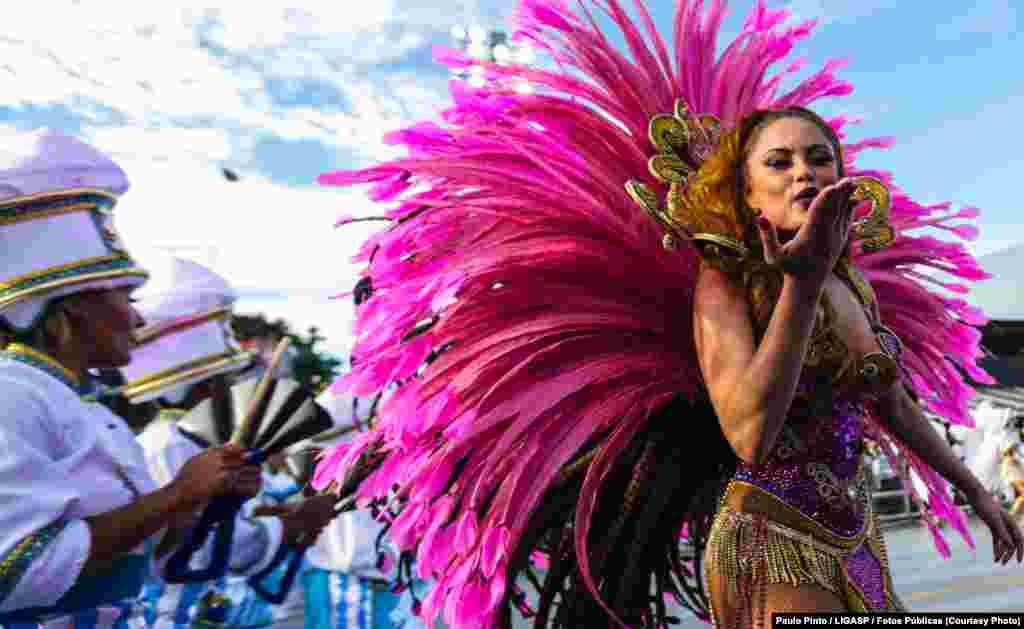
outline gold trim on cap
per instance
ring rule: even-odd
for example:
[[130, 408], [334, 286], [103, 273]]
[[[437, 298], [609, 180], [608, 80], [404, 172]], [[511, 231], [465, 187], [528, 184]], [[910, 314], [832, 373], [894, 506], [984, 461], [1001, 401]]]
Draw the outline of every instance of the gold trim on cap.
[[47, 218], [72, 213], [86, 211], [101, 211], [96, 204], [90, 203], [79, 203], [61, 207], [49, 208], [8, 217], [0, 217], [0, 225], [11, 225], [19, 223]]
[[219, 319], [225, 319], [231, 314], [232, 310], [230, 306], [219, 307], [190, 316], [169, 321], [156, 323], [142, 328], [135, 333], [135, 338], [137, 345], [147, 344], [165, 336], [211, 321]]
[[137, 266], [121, 269], [83, 274], [52, 282], [38, 285], [23, 290], [6, 297], [0, 298], [0, 308], [4, 308], [41, 293], [45, 293], [66, 286], [98, 280], [129, 276], [134, 276], [142, 278], [149, 278], [149, 272]]
[[0, 311], [30, 298], [48, 294], [58, 289], [109, 279], [125, 277], [148, 278], [150, 274], [127, 254], [114, 248], [118, 243], [116, 237], [112, 241], [107, 232], [112, 230], [105, 226], [97, 217], [111, 214], [120, 195], [96, 188], [82, 187], [20, 196], [0, 201], [0, 227], [50, 217], [85, 212], [91, 215], [99, 237], [108, 247], [107, 255], [95, 256], [37, 270], [15, 277], [0, 277]]
[[226, 351], [222, 353], [205, 356], [155, 373], [138, 379], [125, 385], [121, 390], [122, 394], [128, 398], [134, 398], [164, 388], [168, 388], [189, 379], [206, 375], [215, 371], [238, 364], [252, 361], [256, 356], [249, 352]]
[[0, 202], [0, 210], [15, 206], [47, 199], [58, 199], [71, 196], [78, 196], [86, 194], [90, 194], [105, 197], [110, 200], [116, 202], [119, 200], [120, 196], [108, 191], [96, 188], [78, 188], [56, 191], [43, 192], [7, 199]]
[[72, 262], [35, 271], [22, 275], [0, 281], [0, 290], [9, 289], [13, 288], [18, 284], [52, 274], [66, 272], [81, 267], [127, 259], [123, 256], [119, 255], [106, 255], [82, 259]]

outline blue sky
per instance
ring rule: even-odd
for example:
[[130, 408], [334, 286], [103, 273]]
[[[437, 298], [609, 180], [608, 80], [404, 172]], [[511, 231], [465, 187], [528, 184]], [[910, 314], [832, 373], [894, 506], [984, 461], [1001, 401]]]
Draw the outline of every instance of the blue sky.
[[[384, 132], [430, 116], [444, 103], [446, 70], [431, 63], [431, 46], [450, 42], [454, 24], [500, 26], [514, 4], [512, 0], [378, 0], [362, 3], [312, 3], [304, 9], [287, 9], [275, 2], [227, 3], [214, 10], [183, 3], [142, 4], [22, 3], [7, 21], [0, 44], [0, 134], [49, 124], [80, 135], [120, 159], [134, 184], [120, 207], [119, 225], [132, 248], [167, 247], [212, 263], [246, 294], [239, 308], [282, 315], [300, 326], [318, 322], [338, 349], [347, 344], [350, 309], [326, 296], [351, 285], [355, 269], [347, 262], [369, 225], [338, 232], [331, 227], [336, 215], [370, 211], [360, 193], [313, 187], [312, 182], [322, 171], [364, 165], [394, 154], [380, 139]], [[801, 0], [786, 3], [798, 16], [822, 20], [816, 34], [797, 51], [816, 69], [827, 57], [844, 56], [851, 62], [842, 75], [856, 84], [855, 94], [821, 107], [827, 113], [846, 111], [866, 118], [854, 136], [894, 135], [895, 148], [871, 155], [868, 163], [895, 171], [898, 182], [920, 200], [950, 200], [977, 205], [984, 210], [976, 252], [989, 253], [1024, 241], [1018, 183], [1024, 175], [1024, 84], [1019, 77], [1024, 38], [1014, 42], [1022, 11], [1009, 0], [976, 3]], [[753, 0], [734, 1], [726, 32], [735, 33]], [[650, 0], [657, 21], [669, 27], [673, 1]], [[221, 166], [235, 168], [245, 179], [235, 185], [219, 179]]]
[[[948, 199], [979, 206], [983, 211], [982, 236], [977, 245], [980, 254], [1024, 240], [1020, 217], [1024, 205], [1016, 189], [1024, 169], [1024, 132], [1016, 121], [1024, 110], [1024, 86], [1018, 65], [1024, 57], [1024, 41], [1012, 39], [1019, 29], [1019, 3], [1002, 0], [975, 3], [847, 2], [829, 0], [828, 5], [837, 12], [807, 47], [807, 54], [814, 59], [833, 51], [850, 50], [850, 64], [843, 74], [856, 85], [855, 93], [844, 99], [843, 107], [860, 108], [866, 119], [864, 129], [896, 136], [897, 145], [872, 157], [878, 164], [894, 171], [903, 187], [920, 199]], [[859, 6], [844, 13], [839, 5]], [[880, 8], [884, 3], [897, 8]]]

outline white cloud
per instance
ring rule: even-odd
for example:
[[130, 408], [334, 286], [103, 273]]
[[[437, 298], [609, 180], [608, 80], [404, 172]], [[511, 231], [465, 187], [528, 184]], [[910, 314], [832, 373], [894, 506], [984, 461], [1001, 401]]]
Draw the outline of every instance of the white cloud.
[[[205, 119], [205, 125], [232, 135], [254, 133], [315, 139], [331, 145], [354, 127], [379, 132], [378, 124], [404, 114], [406, 108], [396, 96], [437, 100], [436, 89], [407, 93], [402, 84], [427, 78], [420, 72], [402, 72], [400, 66], [380, 73], [373, 70], [383, 63], [396, 61], [427, 44], [425, 33], [438, 32], [436, 7], [428, 13], [392, 1], [364, 3], [358, 12], [349, 11], [346, 3], [316, 3], [299, 11], [274, 2], [230, 3], [219, 9], [201, 9], [188, 3], [158, 9], [144, 5], [133, 9], [119, 4], [37, 3], [13, 13], [0, 40], [0, 87], [5, 92], [7, 107], [60, 105], [89, 118], [99, 104], [119, 112], [131, 125], [164, 128]], [[274, 81], [280, 97], [299, 97], [310, 82], [341, 95], [341, 103], [317, 102], [317, 108], [335, 113], [332, 119], [310, 124], [308, 112], [294, 112], [291, 104], [275, 103], [266, 81]]]
[[224, 132], [210, 128], [200, 128], [123, 126], [121, 127], [95, 127], [82, 138], [99, 147], [118, 161], [129, 163], [139, 158], [140, 154], [149, 160], [164, 162], [171, 161], [180, 162], [185, 157], [200, 162], [220, 163], [228, 160], [232, 154], [231, 140]]
[[130, 247], [180, 246], [191, 243], [202, 248], [215, 247], [218, 271], [239, 287], [328, 291], [349, 281], [356, 269], [351, 260], [362, 240], [383, 223], [361, 223], [336, 229], [332, 226], [341, 214], [361, 215], [373, 210], [361, 192], [317, 187], [287, 187], [259, 178], [250, 177], [236, 183], [226, 182], [218, 172], [179, 160], [171, 163], [124, 163], [133, 185], [118, 206], [118, 226]]
[[235, 312], [241, 314], [254, 314], [263, 313], [270, 319], [284, 319], [294, 331], [305, 334], [311, 326], [317, 326], [320, 335], [325, 336], [324, 349], [338, 355], [345, 356], [349, 353], [353, 341], [352, 328], [354, 317], [354, 308], [350, 299], [343, 298], [331, 299], [301, 295], [278, 298], [259, 297], [254, 299], [243, 294], [235, 306]]
[[[175, 254], [209, 264], [244, 296], [238, 305], [240, 312], [265, 311], [269, 316], [285, 318], [296, 329], [304, 331], [312, 324], [320, 327], [332, 352], [344, 353], [350, 341], [351, 317], [342, 303], [328, 298], [353, 287], [360, 266], [350, 262], [367, 236], [385, 223], [361, 223], [335, 228], [334, 223], [341, 214], [364, 215], [372, 209], [361, 192], [311, 187], [288, 187], [251, 177], [235, 183], [226, 182], [217, 172], [180, 161], [168, 163], [125, 163], [133, 184], [118, 206], [117, 225], [130, 249], [171, 249]], [[256, 292], [255, 299], [245, 296]]]
[[[136, 12], [124, 7], [109, 11], [110, 5], [67, 5], [55, 10], [53, 3], [37, 3], [37, 9], [17, 12], [16, 23], [4, 30], [17, 34], [18, 40], [6, 40], [0, 47], [22, 88], [13, 92], [22, 103], [66, 103], [79, 97], [108, 104], [136, 119], [145, 119], [149, 113], [164, 111], [213, 112], [239, 104], [238, 91], [247, 84], [244, 80], [229, 75], [194, 43], [193, 26], [184, 12], [167, 9], [150, 14], [149, 10]], [[62, 20], [53, 19], [53, 13], [61, 14]]]
[[970, 299], [984, 308], [987, 314], [993, 319], [1005, 319], [1020, 320], [1024, 319], [1024, 310], [1019, 297], [1024, 289], [1024, 279], [1021, 274], [1020, 257], [1024, 241], [1018, 241], [1015, 247], [1001, 247], [994, 252], [981, 258], [979, 262], [994, 277], [973, 287]]
[[1003, 251], [1024, 244], [1024, 227], [1016, 226], [998, 226], [1000, 237], [984, 236], [985, 231], [992, 233], [996, 230], [983, 228], [982, 235], [977, 241], [967, 243], [966, 247], [975, 257], [979, 257]]
[[[16, 125], [0, 121], [0, 131], [53, 124], [77, 129], [83, 138], [116, 157], [133, 184], [119, 206], [117, 222], [130, 249], [172, 246], [188, 256], [204, 258], [244, 293], [253, 289], [277, 291], [288, 297], [261, 301], [244, 298], [240, 306], [266, 307], [270, 316], [284, 316], [301, 329], [317, 322], [335, 345], [348, 338], [350, 323], [325, 296], [351, 287], [358, 267], [349, 261], [366, 235], [381, 223], [364, 223], [337, 229], [332, 226], [339, 215], [376, 213], [361, 191], [284, 186], [266, 146], [297, 144], [325, 151], [325, 161], [287, 179], [312, 181], [323, 171], [364, 164], [394, 155], [398, 149], [382, 144], [382, 134], [435, 114], [445, 98], [445, 70], [423, 66], [427, 44], [444, 42], [452, 25], [476, 22], [495, 26], [514, 4], [511, 0], [453, 0], [440, 11], [436, 0], [379, 0], [359, 3], [315, 0], [298, 9], [271, 0], [256, 3], [228, 0], [215, 9], [197, 2], [151, 3], [53, 2], [24, 3], [6, 15], [0, 42], [0, 89], [5, 95], [6, 117], [17, 116]], [[240, 171], [243, 181], [228, 184], [219, 174], [220, 165]]]
[[287, 3], [265, 1], [260, 3], [242, 2], [227, 3], [211, 12], [221, 18], [220, 25], [213, 36], [219, 43], [232, 48], [271, 48], [287, 43], [291, 38], [327, 36], [338, 33], [372, 29], [394, 20], [397, 3], [393, 0], [376, 0], [372, 2], [359, 3], [358, 8], [344, 2], [319, 2], [305, 3], [304, 8], [297, 9]]

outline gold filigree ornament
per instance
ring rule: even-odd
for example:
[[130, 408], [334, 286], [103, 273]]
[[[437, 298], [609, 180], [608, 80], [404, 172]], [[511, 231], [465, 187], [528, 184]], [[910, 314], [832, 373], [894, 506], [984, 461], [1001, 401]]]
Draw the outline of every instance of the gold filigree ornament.
[[888, 391], [900, 376], [900, 365], [892, 356], [883, 352], [873, 352], [865, 355], [855, 356], [843, 366], [833, 380], [833, 384], [836, 389], [847, 395], [863, 394], [869, 397], [876, 397]]
[[683, 100], [678, 99], [672, 115], [660, 114], [653, 117], [648, 126], [649, 139], [659, 152], [648, 161], [649, 171], [658, 181], [669, 185], [664, 208], [657, 193], [648, 186], [636, 180], [629, 180], [624, 187], [633, 200], [645, 210], [666, 232], [662, 242], [665, 249], [674, 250], [681, 241], [691, 240], [700, 248], [713, 247], [718, 254], [723, 249], [742, 258], [748, 256], [748, 249], [739, 240], [718, 234], [706, 233], [693, 233], [671, 216], [678, 210], [684, 193], [692, 178], [720, 140], [722, 133], [721, 122], [709, 114], [692, 114]]
[[882, 249], [892, 243], [896, 237], [895, 230], [888, 221], [891, 198], [889, 189], [879, 180], [873, 177], [863, 176], [853, 177], [856, 188], [852, 196], [853, 201], [871, 201], [871, 210], [864, 218], [854, 221], [852, 225], [852, 235], [854, 239], [862, 241], [862, 247], [865, 252], [874, 252]]

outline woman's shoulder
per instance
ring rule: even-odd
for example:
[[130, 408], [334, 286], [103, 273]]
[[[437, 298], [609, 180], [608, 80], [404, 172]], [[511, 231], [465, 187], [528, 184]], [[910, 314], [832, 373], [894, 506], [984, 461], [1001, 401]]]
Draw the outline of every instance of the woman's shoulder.
[[748, 318], [748, 297], [747, 292], [734, 275], [716, 266], [708, 265], [702, 265], [694, 287], [694, 305], [695, 313], [699, 316], [705, 316], [717, 319], [728, 313], [742, 314], [744, 318]]
[[736, 275], [720, 265], [705, 262], [701, 263], [697, 276], [695, 290], [706, 292], [715, 292], [726, 293], [741, 297], [745, 296], [745, 292]]

